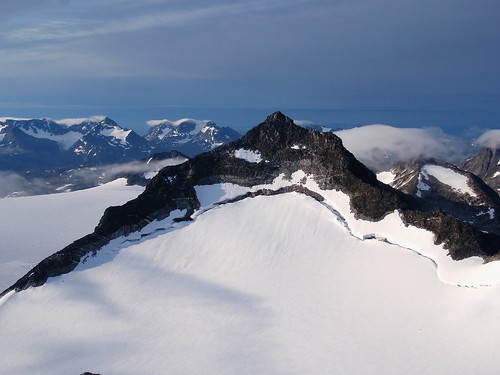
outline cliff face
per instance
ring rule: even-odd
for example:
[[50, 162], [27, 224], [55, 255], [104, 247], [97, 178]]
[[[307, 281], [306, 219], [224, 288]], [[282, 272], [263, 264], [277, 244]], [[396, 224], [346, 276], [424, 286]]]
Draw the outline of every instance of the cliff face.
[[[288, 179], [299, 170], [312, 177], [321, 190], [339, 190], [349, 196], [352, 211], [357, 218], [376, 222], [395, 210], [399, 210], [406, 224], [429, 230], [435, 234], [436, 243], [443, 243], [454, 260], [474, 255], [487, 258], [498, 254], [500, 239], [497, 235], [485, 233], [474, 227], [442, 212], [429, 210], [421, 199], [408, 195], [378, 181], [376, 175], [355, 158], [342, 144], [342, 140], [333, 134], [304, 129], [295, 125], [291, 119], [277, 111], [237, 141], [200, 155], [181, 164], [164, 168], [152, 180], [140, 196], [122, 206], [108, 208], [93, 233], [77, 241], [43, 261], [6, 291], [14, 290], [18, 291], [33, 286], [42, 285], [49, 277], [69, 272], [77, 266], [82, 257], [96, 252], [111, 239], [137, 231], [152, 221], [166, 217], [174, 210], [184, 210], [185, 216], [179, 220], [190, 220], [193, 213], [200, 208], [195, 186], [226, 182], [248, 187], [270, 184], [279, 176]], [[263, 194], [277, 194], [294, 191], [309, 195], [318, 200], [324, 200], [320, 193], [313, 191], [299, 183], [275, 190], [264, 188], [243, 195], [238, 199]]]
[[464, 163], [463, 169], [472, 173], [478, 176], [482, 179], [494, 190], [498, 193], [500, 193], [500, 149], [483, 147], [478, 154]]

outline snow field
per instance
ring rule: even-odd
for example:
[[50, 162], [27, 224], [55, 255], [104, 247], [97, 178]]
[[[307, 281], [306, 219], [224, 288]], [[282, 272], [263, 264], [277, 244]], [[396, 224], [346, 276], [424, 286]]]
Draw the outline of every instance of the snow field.
[[355, 238], [362, 240], [367, 237], [374, 237], [391, 243], [400, 246], [402, 251], [412, 251], [426, 258], [435, 265], [439, 279], [446, 284], [474, 287], [487, 286], [500, 284], [500, 262], [492, 262], [484, 264], [482, 258], [474, 257], [459, 261], [452, 260], [443, 246], [434, 244], [434, 236], [431, 232], [404, 224], [397, 211], [388, 215], [382, 220], [374, 222], [356, 219], [350, 208], [350, 198], [340, 191], [320, 189], [312, 176], [308, 176], [302, 171], [297, 171], [287, 180], [283, 174], [279, 176], [270, 185], [261, 185], [249, 188], [227, 183], [208, 186], [197, 186], [196, 189], [201, 205], [202, 212], [213, 207], [213, 203], [227, 201], [250, 191], [254, 192], [264, 188], [275, 190], [285, 186], [300, 184], [315, 192], [321, 194], [325, 199], [324, 203], [343, 224]]
[[432, 263], [416, 254], [380, 241], [361, 241], [351, 235], [326, 206], [304, 195], [292, 193], [277, 196], [248, 199], [207, 211], [190, 223], [172, 224], [172, 217], [150, 225], [166, 228], [134, 242], [117, 239], [71, 273], [51, 280], [44, 286], [12, 295], [0, 308], [0, 325], [4, 339], [0, 343], [4, 359], [1, 369], [10, 374], [79, 373], [89, 371], [111, 374], [180, 374], [193, 373], [216, 374], [316, 374], [320, 373], [395, 374], [496, 373], [499, 364], [495, 344], [500, 330], [497, 323], [500, 300], [498, 287], [474, 289], [455, 287], [441, 283], [436, 277]]
[[120, 179], [113, 182], [91, 189], [65, 193], [24, 197], [0, 199], [0, 238], [0, 290], [4, 290], [20, 278], [42, 259], [58, 251], [75, 240], [93, 231], [104, 211], [108, 206], [122, 204], [138, 196], [145, 188], [137, 186], [126, 186], [126, 179]]

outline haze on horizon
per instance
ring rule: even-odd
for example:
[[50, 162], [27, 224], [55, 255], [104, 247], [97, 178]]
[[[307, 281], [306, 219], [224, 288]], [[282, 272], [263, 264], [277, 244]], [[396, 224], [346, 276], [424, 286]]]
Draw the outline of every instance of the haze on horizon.
[[139, 2], [128, 0], [91, 0], [83, 2], [68, 0], [28, 0], [21, 2], [1, 2], [0, 19], [3, 26], [0, 32], [0, 116], [66, 118], [105, 114], [127, 127], [145, 126], [145, 121], [155, 118], [211, 117], [223, 126], [245, 126], [256, 123], [268, 112], [280, 109], [292, 116], [318, 121], [328, 118], [337, 123], [387, 123], [404, 126], [478, 126], [484, 128], [498, 128], [500, 112], [500, 51], [497, 46], [500, 35], [500, 2], [493, 0], [444, 0], [364, 1], [324, 0], [214, 1], [146, 0]]

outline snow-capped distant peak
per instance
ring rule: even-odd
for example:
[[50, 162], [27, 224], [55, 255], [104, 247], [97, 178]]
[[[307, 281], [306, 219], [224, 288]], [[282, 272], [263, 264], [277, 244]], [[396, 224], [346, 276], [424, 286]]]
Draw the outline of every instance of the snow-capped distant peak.
[[173, 121], [167, 119], [155, 120], [150, 120], [146, 123], [151, 127], [146, 139], [156, 147], [179, 151], [189, 156], [193, 156], [201, 152], [211, 150], [225, 143], [238, 139], [241, 136], [235, 131], [230, 128], [220, 128], [212, 120], [198, 120], [190, 118], [183, 118]]
[[193, 136], [199, 134], [205, 126], [210, 124], [215, 125], [214, 121], [208, 120], [198, 120], [190, 118], [182, 118], [175, 121], [167, 120], [169, 119], [155, 120], [150, 120], [146, 122], [150, 127], [155, 128], [161, 129], [161, 131], [157, 131], [156, 137], [161, 140], [167, 135], [171, 133], [177, 135], [186, 135]]
[[182, 124], [187, 123], [193, 123], [197, 125], [202, 127], [206, 125], [208, 123], [213, 121], [209, 120], [200, 120], [189, 118], [183, 118], [173, 121], [167, 119], [155, 120], [149, 120], [145, 123], [148, 123], [146, 124], [152, 127], [162, 125], [178, 127]]

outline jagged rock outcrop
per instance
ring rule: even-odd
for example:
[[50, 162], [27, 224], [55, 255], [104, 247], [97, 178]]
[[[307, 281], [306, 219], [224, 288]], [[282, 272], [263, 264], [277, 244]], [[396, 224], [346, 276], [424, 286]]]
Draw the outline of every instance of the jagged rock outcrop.
[[[164, 168], [154, 177], [140, 196], [121, 206], [108, 208], [93, 233], [79, 240], [46, 259], [6, 291], [13, 290], [19, 291], [28, 287], [43, 284], [48, 277], [68, 272], [77, 265], [81, 258], [96, 251], [112, 239], [139, 230], [154, 220], [166, 217], [174, 210], [185, 210], [185, 216], [179, 220], [190, 220], [191, 215], [201, 206], [194, 186], [225, 182], [250, 187], [272, 183], [280, 175], [286, 179], [299, 170], [312, 176], [321, 189], [339, 189], [350, 197], [351, 209], [357, 218], [374, 221], [378, 221], [395, 210], [399, 210], [405, 223], [435, 232], [436, 243], [443, 243], [455, 260], [474, 255], [486, 257], [494, 256], [498, 251], [499, 236], [482, 232], [470, 225], [438, 211], [429, 211], [420, 199], [408, 195], [378, 181], [376, 175], [355, 158], [343, 145], [341, 140], [333, 134], [304, 129], [294, 124], [292, 120], [277, 111], [240, 139], [236, 141], [195, 157], [182, 164]], [[320, 194], [298, 184], [276, 190], [264, 188], [245, 195], [239, 198], [296, 191], [309, 195], [318, 200], [324, 199]]]
[[493, 189], [498, 193], [500, 193], [500, 148], [495, 148], [483, 147], [478, 154], [466, 161], [463, 165], [463, 169], [477, 175]]

